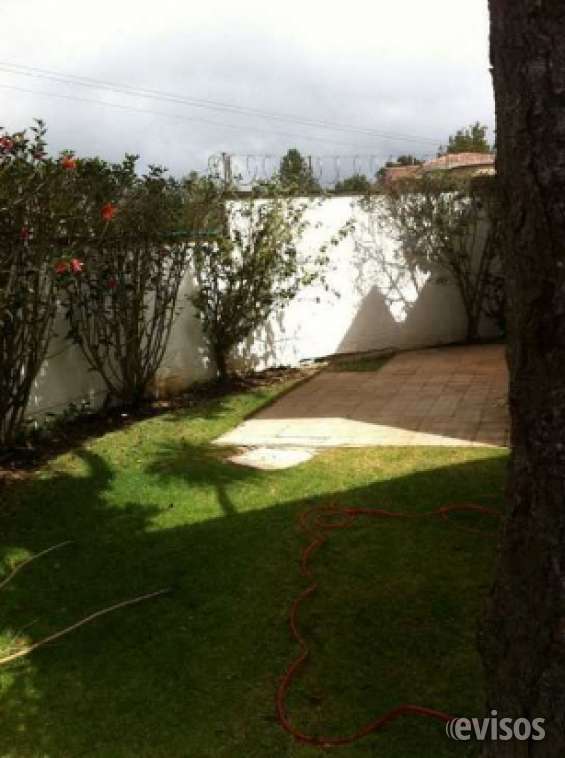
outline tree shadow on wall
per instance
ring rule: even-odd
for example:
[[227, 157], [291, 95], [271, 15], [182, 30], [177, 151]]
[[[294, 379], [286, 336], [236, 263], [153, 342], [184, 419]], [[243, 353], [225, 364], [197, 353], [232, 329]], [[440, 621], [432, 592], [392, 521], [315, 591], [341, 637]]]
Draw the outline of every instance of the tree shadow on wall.
[[[232, 362], [237, 369], [243, 371], [259, 371], [269, 367], [277, 367], [283, 365], [289, 365], [292, 361], [285, 360], [286, 356], [281, 356], [281, 343], [288, 339], [286, 335], [285, 309], [278, 309], [264, 323], [232, 351]], [[297, 339], [295, 333], [291, 340]]]
[[[465, 318], [458, 293], [451, 284], [437, 284], [438, 273], [426, 273], [409, 264], [402, 253], [400, 243], [394, 242], [382, 208], [375, 206], [356, 219], [353, 235], [353, 264], [355, 271], [354, 289], [361, 302], [354, 319], [340, 343], [339, 351], [350, 352], [376, 349], [377, 342], [380, 349], [408, 347], [434, 343], [438, 344], [452, 342], [460, 339], [465, 329]], [[367, 293], [367, 282], [375, 283]]]
[[361, 218], [357, 218], [353, 232], [354, 252], [354, 264], [356, 272], [354, 286], [359, 295], [365, 292], [367, 280], [376, 280], [376, 285], [383, 296], [391, 314], [398, 320], [404, 320], [426, 284], [428, 277], [416, 267], [408, 264], [402, 252], [401, 243], [394, 241], [393, 232], [382, 207], [378, 204], [368, 208]]

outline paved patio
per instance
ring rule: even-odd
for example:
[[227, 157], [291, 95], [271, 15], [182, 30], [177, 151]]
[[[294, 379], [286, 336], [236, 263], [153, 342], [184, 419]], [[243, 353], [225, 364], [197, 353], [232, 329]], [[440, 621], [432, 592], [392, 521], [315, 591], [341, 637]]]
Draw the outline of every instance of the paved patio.
[[374, 372], [353, 372], [323, 371], [217, 440], [215, 444], [247, 447], [278, 446], [317, 448], [322, 447], [403, 445], [482, 446], [508, 446], [508, 415], [506, 405], [508, 379], [503, 345], [435, 348], [401, 353], [390, 360], [381, 370]]

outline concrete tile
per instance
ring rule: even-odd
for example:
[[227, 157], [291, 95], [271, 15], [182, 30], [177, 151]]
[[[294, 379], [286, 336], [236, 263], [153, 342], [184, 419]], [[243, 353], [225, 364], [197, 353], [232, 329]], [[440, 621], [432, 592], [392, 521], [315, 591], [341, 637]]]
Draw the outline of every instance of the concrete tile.
[[307, 446], [319, 447], [381, 445], [502, 445], [507, 443], [509, 420], [505, 402], [508, 382], [503, 346], [472, 346], [412, 351], [396, 356], [377, 373], [322, 372], [218, 440], [216, 444]]

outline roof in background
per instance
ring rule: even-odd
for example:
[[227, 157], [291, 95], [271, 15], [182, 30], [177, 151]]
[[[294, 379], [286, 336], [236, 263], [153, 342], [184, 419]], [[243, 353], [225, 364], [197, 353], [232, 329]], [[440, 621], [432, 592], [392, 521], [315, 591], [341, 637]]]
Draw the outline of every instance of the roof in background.
[[450, 170], [454, 168], [458, 168], [480, 166], [493, 166], [495, 162], [495, 155], [491, 153], [464, 152], [460, 153], [448, 154], [425, 162], [421, 168], [423, 172], [438, 170]]
[[403, 179], [421, 176], [422, 174], [437, 171], [448, 171], [456, 169], [472, 168], [475, 169], [492, 169], [494, 172], [495, 159], [495, 155], [491, 153], [465, 152], [461, 153], [448, 154], [435, 159], [430, 160], [420, 165], [410, 166], [398, 166], [385, 169], [384, 183], [393, 183]]

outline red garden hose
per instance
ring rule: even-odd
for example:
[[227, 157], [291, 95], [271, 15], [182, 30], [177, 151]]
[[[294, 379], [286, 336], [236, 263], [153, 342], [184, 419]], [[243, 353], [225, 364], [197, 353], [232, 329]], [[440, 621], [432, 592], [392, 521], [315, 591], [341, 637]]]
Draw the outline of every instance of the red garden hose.
[[[472, 512], [501, 518], [499, 511], [476, 504], [471, 503], [449, 505], [421, 514], [406, 514], [374, 508], [363, 508], [328, 506], [306, 511], [299, 516], [299, 525], [310, 540], [301, 555], [301, 572], [311, 583], [293, 602], [289, 614], [290, 630], [300, 649], [298, 654], [290, 665], [281, 681], [276, 694], [276, 704], [278, 719], [283, 728], [298, 741], [318, 747], [335, 747], [347, 745], [381, 729], [387, 724], [404, 715], [417, 715], [431, 718], [444, 722], [450, 722], [454, 717], [444, 712], [416, 705], [402, 704], [386, 712], [351, 735], [342, 737], [328, 737], [308, 735], [293, 727], [286, 712], [285, 701], [289, 690], [295, 677], [309, 656], [309, 647], [300, 632], [297, 619], [299, 610], [303, 602], [314, 594], [319, 586], [309, 565], [311, 557], [328, 539], [332, 530], [352, 527], [360, 516], [397, 519], [407, 519], [437, 517], [447, 520], [450, 514], [456, 512]], [[466, 527], [456, 527], [461, 530], [495, 537], [494, 534]]]

